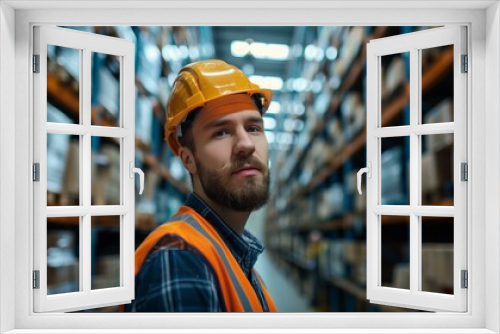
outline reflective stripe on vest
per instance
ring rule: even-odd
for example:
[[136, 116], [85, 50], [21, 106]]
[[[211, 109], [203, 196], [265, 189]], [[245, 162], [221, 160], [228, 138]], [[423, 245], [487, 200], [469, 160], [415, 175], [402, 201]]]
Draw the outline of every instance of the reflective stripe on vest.
[[[169, 221], [155, 229], [140, 245], [135, 254], [135, 274], [137, 275], [146, 259], [156, 244], [164, 237], [169, 235], [181, 239], [202, 254], [212, 268], [218, 280], [226, 310], [232, 312], [263, 312], [262, 306], [255, 290], [225, 243], [213, 226], [194, 210], [186, 206], [182, 206], [177, 214]], [[261, 279], [257, 275], [258, 281], [268, 305], [269, 311], [276, 312], [276, 307]]]
[[215, 248], [219, 256], [222, 260], [230, 276], [231, 281], [237, 292], [239, 298], [244, 308], [245, 312], [252, 312], [253, 310], [248, 299], [246, 294], [240, 284], [240, 283], [232, 269], [232, 267], [229, 263], [225, 253], [221, 248], [218, 242], [217, 243], [191, 215], [185, 214], [184, 215], [175, 216], [175, 220], [182, 220], [188, 223], [196, 229], [200, 233], [210, 241]]

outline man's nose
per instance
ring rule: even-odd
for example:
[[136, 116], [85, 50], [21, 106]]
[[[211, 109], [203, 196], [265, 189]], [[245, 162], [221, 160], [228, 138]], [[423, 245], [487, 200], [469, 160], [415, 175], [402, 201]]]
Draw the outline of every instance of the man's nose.
[[245, 129], [239, 129], [237, 132], [236, 138], [236, 142], [234, 148], [234, 154], [238, 156], [247, 156], [252, 154], [255, 150], [255, 144], [250, 135]]

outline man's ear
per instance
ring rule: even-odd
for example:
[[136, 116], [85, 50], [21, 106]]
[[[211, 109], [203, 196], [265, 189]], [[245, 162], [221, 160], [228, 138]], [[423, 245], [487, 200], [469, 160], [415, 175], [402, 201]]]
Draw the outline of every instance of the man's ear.
[[196, 174], [197, 170], [194, 158], [194, 156], [190, 149], [186, 147], [181, 147], [179, 152], [179, 156], [184, 166], [188, 171], [191, 174]]

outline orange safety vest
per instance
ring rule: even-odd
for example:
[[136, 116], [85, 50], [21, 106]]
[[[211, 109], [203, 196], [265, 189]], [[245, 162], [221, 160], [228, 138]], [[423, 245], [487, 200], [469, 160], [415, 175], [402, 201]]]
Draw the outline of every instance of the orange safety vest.
[[[138, 248], [135, 254], [135, 275], [137, 275], [151, 250], [160, 239], [167, 235], [178, 236], [203, 255], [212, 267], [218, 280], [222, 293], [225, 309], [229, 312], [263, 312], [263, 308], [255, 291], [245, 274], [228, 248], [213, 226], [193, 209], [183, 205], [177, 214], [173, 217], [171, 221], [160, 226], [151, 233]], [[269, 311], [277, 312], [276, 306], [258, 274], [254, 270], [268, 305]]]

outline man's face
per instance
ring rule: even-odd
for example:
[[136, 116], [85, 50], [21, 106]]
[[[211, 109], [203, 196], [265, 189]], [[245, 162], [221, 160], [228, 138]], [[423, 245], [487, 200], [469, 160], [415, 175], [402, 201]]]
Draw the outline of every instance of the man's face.
[[252, 211], [261, 207], [267, 202], [269, 194], [268, 143], [264, 131], [262, 118], [259, 112], [255, 110], [245, 110], [224, 115], [218, 118], [212, 118], [202, 123], [195, 120], [192, 130], [196, 149], [194, 155], [198, 176], [204, 191], [209, 198], [219, 204], [237, 211]]

